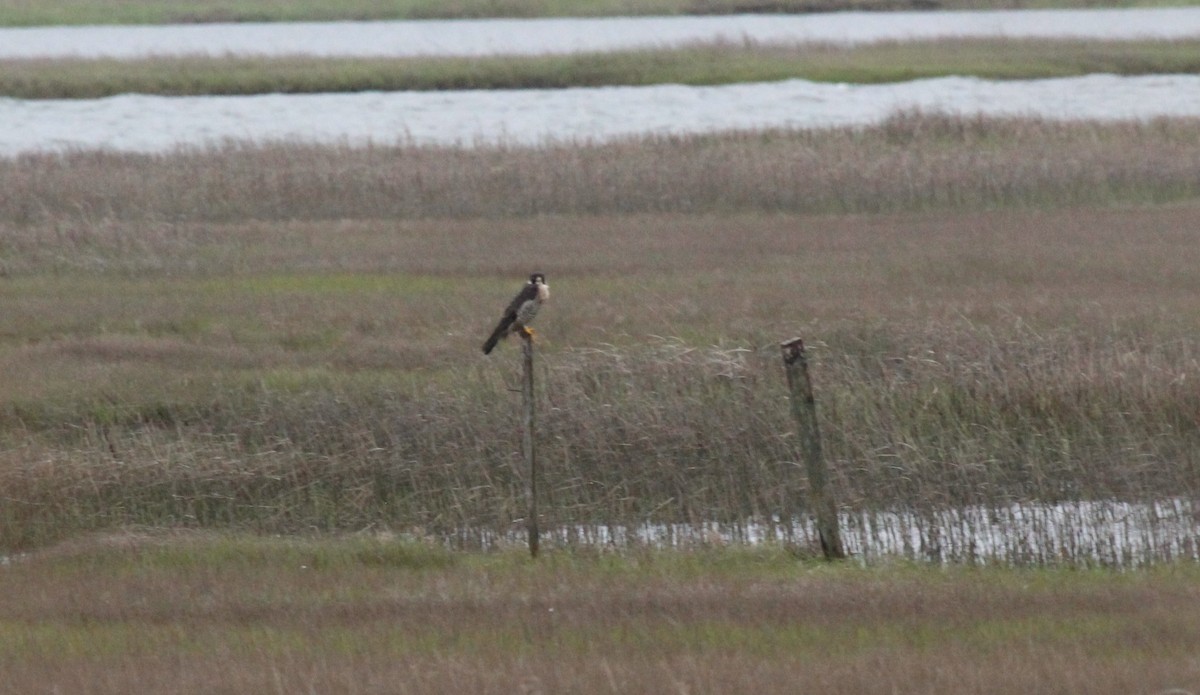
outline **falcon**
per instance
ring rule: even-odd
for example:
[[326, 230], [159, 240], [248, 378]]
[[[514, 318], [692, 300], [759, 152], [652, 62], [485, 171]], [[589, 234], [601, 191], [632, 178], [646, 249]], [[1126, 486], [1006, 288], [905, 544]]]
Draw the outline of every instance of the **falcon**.
[[527, 326], [536, 315], [541, 306], [549, 297], [549, 287], [546, 283], [544, 274], [535, 272], [530, 275], [529, 280], [508, 306], [495, 329], [482, 347], [484, 354], [489, 354], [500, 340], [511, 334], [520, 333], [528, 337], [533, 337], [533, 331]]

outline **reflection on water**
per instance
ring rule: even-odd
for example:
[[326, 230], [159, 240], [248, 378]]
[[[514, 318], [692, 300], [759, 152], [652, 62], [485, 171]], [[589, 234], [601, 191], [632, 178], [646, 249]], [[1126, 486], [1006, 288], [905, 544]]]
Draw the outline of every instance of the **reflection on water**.
[[[843, 512], [840, 518], [842, 540], [848, 554], [864, 563], [893, 557], [951, 563], [1056, 564], [1129, 568], [1163, 562], [1200, 559], [1200, 505], [1183, 498], [1147, 503], [1114, 501], [1081, 501], [1052, 504], [1018, 503], [991, 507], [977, 506], [920, 512], [903, 510]], [[774, 519], [745, 521], [736, 523], [609, 525], [558, 527], [543, 533], [543, 544], [602, 547], [696, 547], [704, 545], [786, 543], [809, 548], [819, 548], [815, 527], [807, 520], [786, 524]], [[486, 547], [524, 544], [524, 521], [519, 521], [520, 530], [507, 534], [459, 530], [448, 539], [457, 546]]]

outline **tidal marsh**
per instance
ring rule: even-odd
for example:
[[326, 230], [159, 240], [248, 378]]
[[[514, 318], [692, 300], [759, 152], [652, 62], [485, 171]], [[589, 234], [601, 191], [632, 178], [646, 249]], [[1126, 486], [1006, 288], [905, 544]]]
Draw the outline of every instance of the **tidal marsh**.
[[[86, 154], [24, 157], [3, 162], [3, 245], [3, 480], [6, 548], [37, 546], [84, 531], [135, 526], [226, 528], [270, 532], [418, 527], [460, 545], [477, 546], [520, 523], [522, 474], [517, 458], [511, 347], [484, 359], [478, 344], [531, 264], [549, 275], [555, 295], [543, 318], [542, 398], [547, 528], [769, 520], [800, 491], [776, 344], [798, 334], [812, 344], [824, 431], [839, 493], [848, 510], [929, 512], [955, 507], [1116, 500], [1194, 499], [1199, 479], [1195, 275], [1196, 165], [1191, 122], [1104, 126], [906, 116], [874, 130], [640, 141], [589, 149], [373, 150], [271, 146], [145, 156]], [[1129, 561], [1156, 561], [1193, 551], [1170, 546]], [[1090, 564], [1098, 560], [1081, 549], [1054, 562]]]
[[[909, 114], [875, 130], [630, 142], [608, 149], [232, 148], [144, 157], [89, 153], [0, 159], [0, 597], [0, 683], [11, 692], [688, 692], [1179, 693], [1200, 684], [1196, 564], [1156, 550], [1134, 572], [1087, 569], [1088, 553], [1001, 559], [1036, 568], [967, 567], [970, 555], [944, 555], [940, 565], [868, 557], [834, 566], [815, 562], [803, 539], [777, 538], [750, 548], [707, 534], [684, 550], [589, 545], [560, 534], [536, 564], [502, 539], [521, 514], [511, 345], [484, 361], [477, 344], [532, 263], [549, 275], [555, 296], [539, 320], [547, 527], [567, 529], [766, 520], [800, 495], [776, 343], [799, 333], [809, 341], [835, 486], [845, 509], [935, 515], [950, 508], [1198, 498], [1200, 434], [1196, 227], [1199, 216], [1195, 122], [1105, 126], [945, 119]], [[481, 531], [501, 540], [487, 553], [454, 552]]]

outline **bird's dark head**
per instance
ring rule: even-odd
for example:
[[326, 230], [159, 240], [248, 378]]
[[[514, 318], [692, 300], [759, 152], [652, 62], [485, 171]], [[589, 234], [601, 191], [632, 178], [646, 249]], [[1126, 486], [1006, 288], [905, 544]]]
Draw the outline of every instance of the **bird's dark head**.
[[539, 272], [535, 272], [530, 275], [529, 284], [535, 285], [540, 284], [545, 284], [545, 275]]

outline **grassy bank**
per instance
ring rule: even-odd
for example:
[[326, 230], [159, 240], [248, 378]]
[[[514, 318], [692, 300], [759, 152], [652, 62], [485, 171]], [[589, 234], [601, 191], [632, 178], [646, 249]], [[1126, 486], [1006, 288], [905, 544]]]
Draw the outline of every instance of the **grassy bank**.
[[[1068, 8], [1097, 6], [1088, 0], [1036, 0], [1032, 2], [1009, 0], [460, 0], [445, 2], [437, 0], [348, 0], [334, 4], [309, 0], [205, 0], [201, 2], [167, 3], [151, 0], [62, 0], [52, 3], [38, 3], [21, 0], [0, 0], [0, 25], [19, 26], [69, 24], [104, 24], [175, 23], [230, 21], [303, 21], [473, 18], [761, 13], [798, 13], [855, 10], [1000, 9], [1040, 7]], [[1113, 2], [1112, 6], [1156, 6], [1162, 3], [1148, 0]]]
[[1175, 692], [1200, 680], [1194, 658], [1200, 614], [1195, 570], [1178, 567], [1131, 575], [1100, 572], [833, 568], [808, 564], [777, 550], [548, 556], [533, 566], [516, 554], [451, 555], [411, 542], [375, 539], [298, 540], [130, 535], [88, 540], [18, 560], [0, 571], [0, 660], [6, 686], [19, 692], [125, 693], [149, 688], [169, 692], [332, 691], [361, 693], [510, 692], [795, 692], [796, 682], [830, 693], [914, 692], [943, 693]]
[[824, 82], [881, 83], [951, 75], [970, 75], [988, 79], [1045, 78], [1101, 73], [1129, 75], [1200, 72], [1200, 41], [1125, 42], [1001, 40], [946, 40], [929, 42], [883, 43], [857, 47], [732, 44], [695, 45], [683, 49], [520, 57], [379, 59], [288, 57], [284, 58], [239, 58], [159, 57], [137, 60], [38, 59], [5, 61], [0, 76], [0, 96], [19, 98], [94, 98], [130, 92], [173, 95], [288, 93], [470, 89], [512, 89], [665, 84], [709, 85], [797, 78]]

